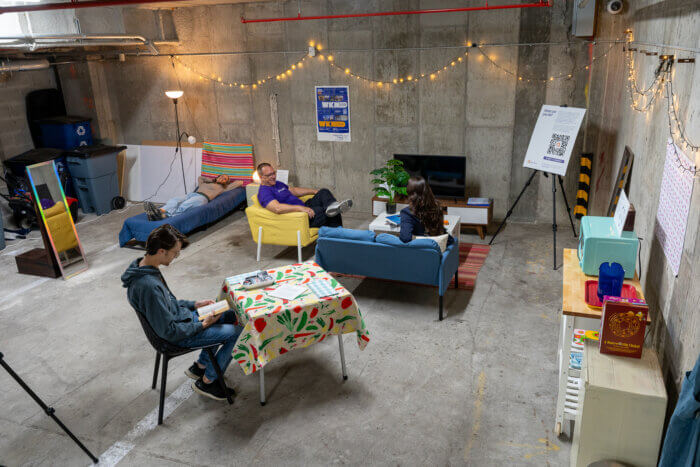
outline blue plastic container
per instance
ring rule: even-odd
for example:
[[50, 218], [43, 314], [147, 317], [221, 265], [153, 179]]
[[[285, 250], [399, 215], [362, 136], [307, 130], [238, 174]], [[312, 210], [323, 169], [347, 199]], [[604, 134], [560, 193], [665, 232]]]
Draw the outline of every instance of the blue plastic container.
[[70, 116], [61, 116], [39, 121], [39, 125], [41, 130], [43, 146], [68, 150], [81, 146], [89, 146], [93, 144], [91, 127], [89, 118]]
[[598, 285], [597, 296], [602, 303], [604, 296], [618, 297], [621, 295], [623, 283], [624, 281], [625, 271], [620, 263], [601, 263], [599, 268]]

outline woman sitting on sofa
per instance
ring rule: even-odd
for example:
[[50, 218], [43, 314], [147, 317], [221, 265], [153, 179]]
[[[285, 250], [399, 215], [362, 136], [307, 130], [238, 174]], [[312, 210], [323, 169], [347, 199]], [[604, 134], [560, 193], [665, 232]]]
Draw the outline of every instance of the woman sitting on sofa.
[[[437, 236], [446, 234], [443, 212], [441, 207], [435, 198], [430, 187], [426, 182], [424, 178], [420, 176], [414, 176], [409, 179], [407, 186], [407, 191], [409, 206], [401, 210], [400, 215], [400, 239], [405, 243], [409, 242], [416, 236]], [[451, 244], [455, 240], [449, 235], [447, 245]]]

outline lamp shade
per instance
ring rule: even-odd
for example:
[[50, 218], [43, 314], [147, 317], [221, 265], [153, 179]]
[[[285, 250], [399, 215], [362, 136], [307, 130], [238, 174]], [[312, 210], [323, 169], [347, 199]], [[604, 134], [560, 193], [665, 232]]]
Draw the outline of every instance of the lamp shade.
[[183, 91], [179, 90], [168, 90], [170, 91], [165, 91], [166, 96], [169, 98], [173, 99], [177, 99], [181, 97], [184, 93]]

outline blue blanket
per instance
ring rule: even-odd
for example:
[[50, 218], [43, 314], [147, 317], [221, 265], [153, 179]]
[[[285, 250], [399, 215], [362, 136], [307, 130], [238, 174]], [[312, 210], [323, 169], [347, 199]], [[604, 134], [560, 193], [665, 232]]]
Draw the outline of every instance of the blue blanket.
[[218, 196], [212, 201], [204, 205], [188, 210], [181, 214], [158, 221], [149, 221], [145, 212], [126, 219], [119, 235], [119, 243], [122, 248], [129, 241], [133, 239], [145, 242], [153, 229], [166, 223], [171, 225], [181, 232], [186, 234], [201, 226], [214, 222], [233, 210], [246, 200], [246, 194], [244, 186], [225, 192]]

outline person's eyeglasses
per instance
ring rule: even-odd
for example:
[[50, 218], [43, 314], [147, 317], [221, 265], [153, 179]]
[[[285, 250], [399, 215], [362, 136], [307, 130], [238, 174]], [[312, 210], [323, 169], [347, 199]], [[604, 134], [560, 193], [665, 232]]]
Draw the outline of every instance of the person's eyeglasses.
[[276, 171], [272, 171], [274, 172], [271, 172], [267, 174], [262, 175], [262, 177], [269, 177], [276, 174]]

